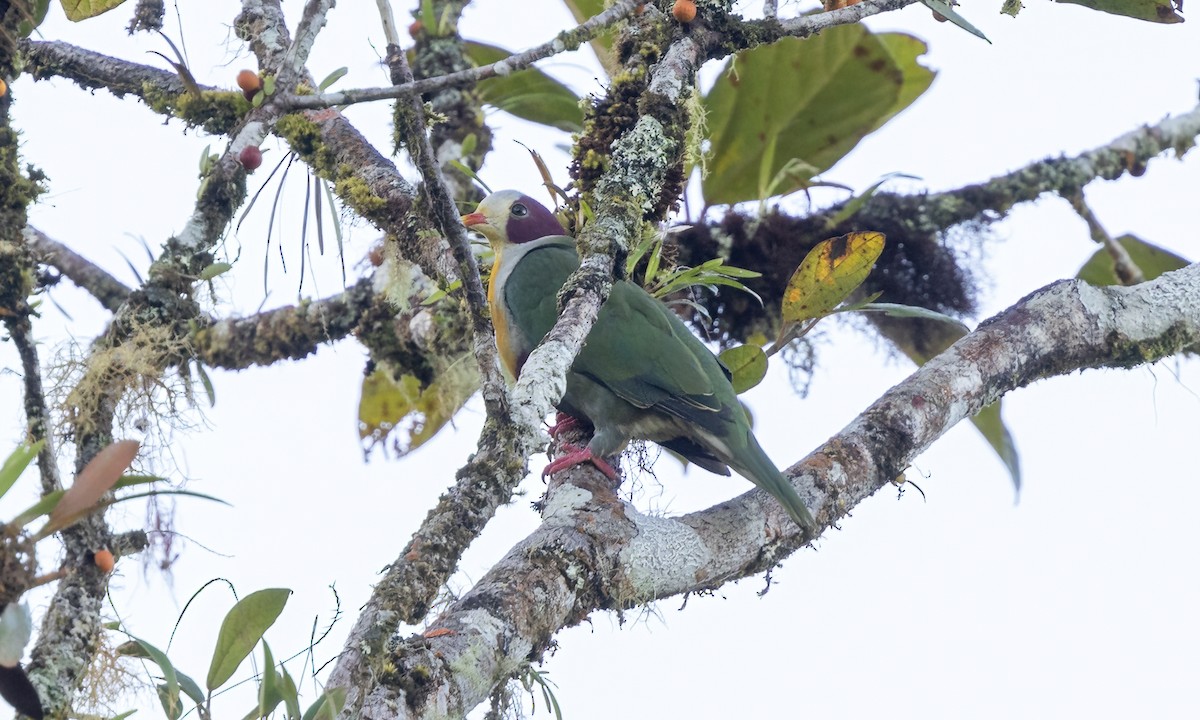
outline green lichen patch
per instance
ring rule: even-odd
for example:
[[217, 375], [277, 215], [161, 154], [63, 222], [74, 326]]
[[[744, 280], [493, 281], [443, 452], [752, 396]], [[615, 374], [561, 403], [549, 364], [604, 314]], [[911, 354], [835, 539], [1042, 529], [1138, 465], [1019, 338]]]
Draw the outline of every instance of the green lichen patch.
[[166, 92], [150, 83], [144, 83], [142, 90], [142, 98], [151, 109], [158, 113], [183, 120], [188, 127], [199, 127], [214, 135], [226, 135], [237, 127], [252, 107], [240, 91], [224, 91], [206, 90], [197, 94], [186, 91], [179, 93]]

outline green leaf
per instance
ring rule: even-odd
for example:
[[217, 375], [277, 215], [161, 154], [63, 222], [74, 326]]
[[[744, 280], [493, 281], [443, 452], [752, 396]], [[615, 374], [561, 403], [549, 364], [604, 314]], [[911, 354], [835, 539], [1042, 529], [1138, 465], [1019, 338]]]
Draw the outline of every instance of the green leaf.
[[122, 655], [147, 659], [155, 663], [160, 669], [163, 674], [164, 684], [159, 686], [159, 697], [165, 712], [170, 720], [177, 720], [182, 714], [183, 709], [180, 700], [180, 685], [176, 670], [166, 654], [148, 642], [131, 636], [131, 640], [118, 647], [117, 652]]
[[250, 594], [237, 603], [225, 617], [221, 627], [206, 680], [206, 687], [211, 691], [221, 686], [234, 674], [241, 663], [251, 652], [266, 631], [276, 620], [284, 608], [291, 591], [283, 588], [261, 590]]
[[[20, 527], [54, 510], [66, 491], [58, 490], [47, 494], [12, 520], [10, 524]], [[93, 509], [111, 506], [117, 503], [141, 497], [175, 495], [195, 497], [210, 500], [224, 504], [229, 504], [215, 497], [201, 493], [183, 490], [153, 490], [149, 492], [136, 493], [99, 502]], [[111, 488], [114, 490], [167, 480], [165, 478], [154, 476], [125, 475]]]
[[227, 262], [215, 262], [202, 269], [199, 274], [199, 279], [203, 281], [209, 281], [231, 270], [233, 266]]
[[61, 4], [68, 19], [75, 22], [81, 21], [96, 16], [113, 9], [124, 3], [126, 0], [61, 0]]
[[259, 701], [254, 718], [265, 718], [270, 715], [283, 699], [279, 689], [280, 679], [279, 674], [275, 668], [275, 661], [268, 645], [264, 640], [263, 645], [264, 660], [259, 689]]
[[41, 450], [44, 445], [44, 440], [31, 444], [21, 445], [8, 456], [0, 468], [0, 497], [4, 496], [11, 488], [19, 477]]
[[37, 518], [50, 512], [57, 504], [61, 499], [65, 491], [63, 490], [57, 490], [45, 495], [37, 502], [15, 517], [9, 523], [17, 528], [25, 525]]
[[330, 73], [318, 86], [318, 91], [323, 92], [326, 90], [348, 73], [348, 67], [341, 67]]
[[197, 374], [203, 387], [211, 407], [215, 407], [215, 388], [211, 380], [202, 363], [197, 359], [195, 363]]
[[1015, 489], [1020, 491], [1022, 482], [1019, 458], [1012, 435], [1004, 424], [1001, 412], [1001, 400], [985, 407], [970, 419], [976, 428], [993, 449], [1001, 461], [1008, 470]]
[[[1118, 244], [1125, 249], [1134, 263], [1141, 271], [1146, 280], [1151, 280], [1166, 272], [1179, 269], [1190, 264], [1188, 260], [1161, 247], [1127, 234], [1117, 238]], [[1076, 277], [1096, 286], [1121, 284], [1115, 272], [1115, 262], [1107, 249], [1101, 248], [1095, 252], [1078, 273]]]
[[921, 2], [943, 18], [951, 23], [975, 36], [980, 38], [991, 44], [991, 42], [982, 32], [954, 10], [950, 3], [943, 0], [921, 0]]
[[[620, 70], [613, 47], [615, 33], [610, 29], [593, 38], [590, 43], [601, 65], [610, 78]], [[563, 0], [577, 23], [582, 23], [603, 11], [606, 5], [605, 0]]]
[[34, 0], [32, 13], [20, 21], [17, 26], [17, 32], [20, 37], [29, 37], [37, 27], [39, 27], [44, 20], [48, 12], [49, 4], [49, 0]]
[[969, 331], [968, 327], [959, 320], [943, 313], [922, 307], [890, 303], [878, 303], [873, 302], [855, 306], [845, 310], [871, 312], [880, 312], [893, 317], [900, 317], [917, 318], [945, 323], [955, 326], [965, 333]]
[[346, 693], [344, 688], [333, 688], [324, 693], [305, 711], [302, 720], [336, 720], [344, 706]]
[[819, 242], [808, 254], [790, 278], [782, 299], [781, 316], [785, 323], [796, 323], [825, 316], [848, 297], [868, 276], [884, 247], [885, 236], [877, 232], [857, 232]]
[[300, 720], [301, 714], [299, 703], [298, 691], [294, 681], [288, 672], [281, 667], [281, 671], [279, 687], [284, 701], [288, 720]]
[[847, 200], [834, 215], [826, 218], [826, 227], [832, 230], [858, 213], [881, 187], [891, 179], [900, 178], [919, 180], [916, 176], [895, 172], [886, 175], [862, 193]]
[[767, 371], [768, 359], [762, 348], [756, 345], [749, 344], [727, 349], [718, 357], [731, 373], [731, 383], [736, 393], [741, 394], [759, 384], [765, 376]]
[[1055, 0], [1059, 2], [1080, 5], [1095, 10], [1111, 14], [1123, 16], [1151, 22], [1168, 24], [1181, 23], [1185, 20], [1176, 10], [1182, 8], [1182, 2], [1173, 0]]
[[199, 706], [203, 706], [207, 697], [196, 681], [186, 674], [176, 671], [180, 688], [185, 694]]
[[[530, 68], [480, 81], [476, 86], [482, 102], [526, 120], [555, 127], [568, 132], [581, 132], [583, 128], [583, 113], [579, 106], [579, 98], [566, 86], [539, 70]], [[470, 60], [480, 67], [508, 58], [513, 53], [500, 47], [474, 42], [467, 42], [464, 47]]]
[[182, 708], [179, 702], [178, 692], [172, 697], [170, 688], [168, 684], [163, 683], [156, 686], [157, 694], [164, 711], [164, 713], [168, 720], [178, 720], [182, 715]]
[[[702, 184], [705, 200], [713, 205], [759, 199], [767, 181], [778, 179], [777, 193], [785, 194], [799, 188], [813, 175], [827, 170], [866, 136], [908, 105], [928, 88], [935, 74], [915, 61], [927, 49], [922, 41], [904, 34], [872, 34], [859, 24], [830, 28], [817, 36], [803, 40], [788, 38], [740, 53], [728, 63], [705, 100], [712, 150], [709, 171]], [[795, 171], [781, 173], [787, 165]]]

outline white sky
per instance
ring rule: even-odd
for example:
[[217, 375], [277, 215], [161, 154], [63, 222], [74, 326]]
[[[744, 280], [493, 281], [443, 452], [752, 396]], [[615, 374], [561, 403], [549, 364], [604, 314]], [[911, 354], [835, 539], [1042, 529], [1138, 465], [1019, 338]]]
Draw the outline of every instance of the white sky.
[[[1003, 469], [967, 423], [951, 432], [910, 471], [929, 497], [886, 490], [862, 505], [836, 530], [783, 564], [765, 598], [760, 578], [726, 588], [716, 597], [666, 600], [620, 624], [611, 614], [559, 634], [559, 650], [545, 665], [569, 720], [618, 717], [1157, 717], [1196, 717], [1200, 710], [1200, 590], [1197, 470], [1190, 457], [1200, 419], [1200, 367], [1173, 361], [1125, 372], [1093, 371], [1044, 382], [1006, 397], [1005, 414], [1024, 461], [1025, 489], [1017, 505]], [[316, 614], [324, 625], [333, 608], [328, 586], [336, 583], [345, 616], [316, 654], [321, 663], [336, 653], [377, 572], [392, 559], [474, 445], [483, 410], [473, 402], [449, 430], [406, 459], [361, 461], [355, 418], [364, 352], [348, 341], [301, 363], [213, 376], [218, 401], [196, 431], [173, 433], [168, 451], [193, 489], [225, 498], [233, 509], [189, 499], [179, 502], [178, 530], [190, 537], [169, 581], [127, 558], [113, 581], [113, 601], [133, 631], [164, 649], [180, 607], [209, 578], [228, 578], [243, 593], [284, 585], [297, 591], [268, 639], [277, 658], [302, 650]], [[1077, 152], [1196, 104], [1200, 63], [1198, 25], [1159, 26], [1036, 1], [1016, 19], [998, 15], [998, 2], [970, 3], [962, 11], [996, 43], [990, 46], [916, 7], [869, 22], [874, 29], [905, 29], [927, 40], [938, 77], [928, 94], [825, 176], [861, 189], [889, 171], [923, 177], [905, 187], [940, 190], [978, 181], [1049, 155]], [[134, 102], [80, 91], [64, 80], [32, 84], [26, 76], [12, 86], [25, 157], [50, 175], [53, 191], [31, 214], [31, 223], [132, 283], [122, 253], [143, 270], [147, 259], [137, 236], [154, 248], [183, 226], [194, 200], [200, 150], [221, 140], [181, 131]], [[767, 452], [781, 465], [794, 463], [911, 370], [876, 343], [832, 322], [810, 397], [801, 401], [778, 371], [748, 395]], [[1096, 248], [1063, 201], [1049, 198], [1013, 212], [979, 259], [984, 318], [1052, 280], [1071, 276]], [[1200, 258], [1200, 157], [1155, 160], [1143, 178], [1089, 186], [1087, 196], [1110, 233], [1132, 232], [1191, 258]], [[372, 2], [340, 3], [309, 64], [317, 78], [346, 64], [342, 88], [382, 84], [382, 36]], [[237, 2], [180, 3], [192, 70], [201, 82], [231, 86], [237, 69], [254, 65], [228, 30]], [[521, 4], [481, 0], [464, 15], [463, 34], [520, 50], [569, 23], [557, 0]], [[516, 140], [538, 149], [565, 180], [564, 136], [493, 113], [498, 146], [482, 176], [494, 187], [535, 188], [538, 175]], [[750, 484], [695, 471], [682, 478], [666, 459], [636, 501], [639, 507], [686, 512], [743, 492]], [[238, 313], [253, 313], [261, 304], [268, 196], [226, 248], [241, 262], [217, 283]], [[544, 487], [534, 474], [468, 553], [454, 584], [462, 590], [538, 522], [528, 505]], [[124, 36], [125, 8], [74, 27], [55, 8], [42, 33], [148, 64], [164, 64], [146, 50], [168, 51], [159, 40]], [[192, 605], [169, 653], [182, 670], [201, 680], [229, 594], [214, 586]], [[68, 336], [85, 345], [104, 320], [95, 303], [65, 283], [51, 294], [74, 320], [47, 303], [37, 329], [44, 364]], [[289, 273], [283, 274], [272, 239], [268, 307], [295, 301], [302, 184], [296, 171], [281, 213]], [[0, 374], [0, 439], [10, 448], [20, 436], [19, 379]], [[542, 65], [581, 92], [598, 91], [592, 60], [581, 53]], [[390, 144], [389, 108], [352, 107], [350, 118], [384, 149]], [[337, 259], [327, 255], [304, 291], [327, 295], [341, 288]], [[361, 223], [349, 235], [347, 265], [357, 266], [376, 233]], [[33, 473], [0, 506], [7, 518], [32, 501]], [[130, 509], [109, 514], [116, 529], [138, 527], [142, 512]], [[252, 701], [244, 694], [217, 713], [245, 713]], [[15, 352], [0, 345], [0, 367], [17, 367]], [[265, 170], [283, 151], [270, 139]], [[158, 713], [144, 695], [140, 717]], [[303, 3], [284, 2], [293, 21]]]

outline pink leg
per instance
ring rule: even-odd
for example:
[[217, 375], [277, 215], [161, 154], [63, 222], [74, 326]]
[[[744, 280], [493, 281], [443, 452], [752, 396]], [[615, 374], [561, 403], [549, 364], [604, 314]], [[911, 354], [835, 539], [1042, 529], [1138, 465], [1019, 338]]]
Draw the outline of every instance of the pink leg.
[[619, 480], [616, 470], [603, 458], [595, 456], [588, 447], [581, 448], [564, 444], [563, 448], [568, 453], [550, 462], [543, 471], [543, 478], [559, 471], [585, 463], [590, 462], [610, 479], [615, 482]]
[[549, 435], [553, 438], [557, 438], [561, 434], [566, 431], [575, 428], [579, 426], [579, 421], [574, 417], [560, 411], [556, 415], [555, 424], [551, 426], [548, 430]]

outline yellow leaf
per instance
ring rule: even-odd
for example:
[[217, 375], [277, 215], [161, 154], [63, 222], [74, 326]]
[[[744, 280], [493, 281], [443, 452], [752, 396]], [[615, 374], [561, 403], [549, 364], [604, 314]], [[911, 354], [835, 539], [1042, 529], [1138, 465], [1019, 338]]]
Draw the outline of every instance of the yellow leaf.
[[81, 21], [104, 13], [122, 4], [126, 0], [62, 0], [62, 6], [68, 19], [74, 22]]
[[412, 375], [406, 374], [398, 381], [394, 380], [389, 372], [382, 368], [378, 368], [363, 380], [359, 411], [360, 438], [375, 436], [385, 437], [414, 407], [421, 394], [420, 382]]
[[883, 249], [886, 236], [878, 232], [856, 232], [821, 242], [807, 255], [790, 279], [783, 297], [781, 314], [785, 324], [823, 317], [843, 301], [866, 279]]
[[404, 435], [396, 440], [393, 450], [402, 455], [419, 447], [447, 424], [477, 389], [479, 384], [477, 368], [468, 355], [464, 354], [448, 364], [430, 385], [424, 387], [414, 375], [405, 374], [396, 382], [388, 370], [381, 367], [364, 379], [359, 411], [360, 438], [370, 439], [372, 445], [382, 441], [399, 427]]

